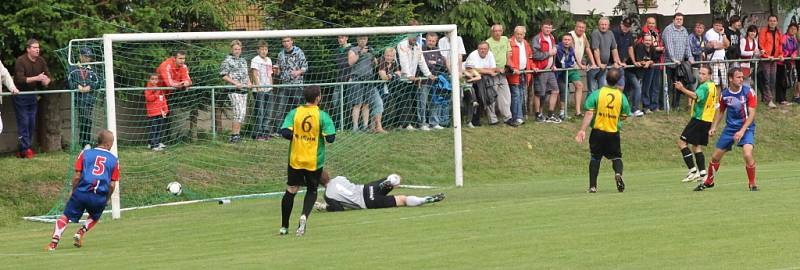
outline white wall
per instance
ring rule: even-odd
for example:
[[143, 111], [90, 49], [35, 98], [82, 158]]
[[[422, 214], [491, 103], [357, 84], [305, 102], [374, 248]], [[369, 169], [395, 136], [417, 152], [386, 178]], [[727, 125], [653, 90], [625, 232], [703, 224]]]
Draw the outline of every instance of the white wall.
[[[640, 14], [657, 14], [670, 16], [677, 12], [675, 3], [681, 1], [680, 5], [677, 7], [677, 11], [687, 15], [696, 14], [710, 14], [710, 7], [708, 1], [698, 0], [654, 0], [657, 1], [658, 7], [645, 10], [640, 8]], [[619, 3], [619, 0], [570, 0], [569, 11], [574, 14], [588, 15], [590, 10], [595, 9], [595, 14], [601, 13], [607, 16], [614, 16], [613, 11], [614, 7]]]

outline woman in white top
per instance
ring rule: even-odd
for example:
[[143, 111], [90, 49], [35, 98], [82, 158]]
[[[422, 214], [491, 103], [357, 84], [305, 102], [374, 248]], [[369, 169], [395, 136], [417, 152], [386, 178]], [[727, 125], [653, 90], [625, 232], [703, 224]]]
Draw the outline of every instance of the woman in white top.
[[[740, 40], [741, 59], [749, 59], [756, 58], [763, 53], [759, 47], [757, 37], [758, 29], [754, 24], [748, 27], [746, 35]], [[752, 79], [751, 74], [753, 74], [751, 70], [751, 62], [741, 62], [740, 66], [746, 79], [745, 84], [752, 85]]]

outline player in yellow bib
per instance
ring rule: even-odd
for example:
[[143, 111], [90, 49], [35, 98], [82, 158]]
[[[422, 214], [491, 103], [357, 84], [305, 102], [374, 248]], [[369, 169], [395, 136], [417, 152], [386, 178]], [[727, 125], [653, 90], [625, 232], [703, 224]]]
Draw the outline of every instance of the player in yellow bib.
[[[701, 147], [708, 145], [709, 132], [712, 122], [718, 110], [719, 91], [712, 79], [710, 66], [702, 66], [699, 71], [699, 79], [701, 83], [694, 92], [683, 86], [680, 82], [675, 82], [675, 89], [679, 90], [689, 97], [694, 103], [691, 112], [691, 118], [682, 133], [677, 143], [687, 167], [689, 170], [687, 176], [681, 181], [684, 182], [700, 181], [706, 178], [707, 172], [705, 166], [705, 158]], [[693, 156], [696, 160], [696, 167], [693, 158]], [[689, 144], [693, 146], [689, 150]]]
[[301, 186], [307, 186], [302, 213], [296, 234], [301, 237], [305, 232], [307, 219], [317, 199], [317, 191], [325, 159], [325, 143], [333, 143], [335, 139], [335, 128], [333, 122], [327, 113], [319, 109], [318, 105], [321, 99], [319, 86], [309, 86], [304, 89], [303, 94], [306, 104], [298, 107], [289, 112], [285, 119], [281, 129], [281, 136], [291, 141], [290, 146], [287, 174], [287, 188], [282, 200], [282, 224], [279, 232], [281, 236], [288, 233], [289, 220], [291, 215], [295, 196]]
[[591, 156], [589, 166], [589, 193], [597, 193], [597, 179], [601, 160], [603, 156], [612, 161], [612, 166], [615, 173], [615, 180], [618, 192], [623, 192], [626, 187], [622, 178], [623, 168], [620, 140], [621, 121], [627, 118], [631, 113], [627, 98], [617, 86], [622, 73], [617, 69], [611, 69], [607, 72], [606, 79], [607, 85], [591, 93], [584, 104], [586, 111], [581, 127], [575, 138], [578, 143], [583, 143], [586, 135], [584, 130], [591, 125], [592, 130], [589, 139]]

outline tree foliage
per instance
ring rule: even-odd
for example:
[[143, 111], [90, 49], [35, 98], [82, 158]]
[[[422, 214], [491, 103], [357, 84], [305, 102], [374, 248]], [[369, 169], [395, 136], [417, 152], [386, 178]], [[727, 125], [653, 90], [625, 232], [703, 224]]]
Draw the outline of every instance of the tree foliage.
[[378, 1], [372, 0], [353, 0], [349, 1], [329, 0], [309, 0], [287, 1], [258, 0], [253, 2], [263, 8], [267, 14], [266, 24], [268, 29], [299, 29], [353, 27], [382, 26], [405, 25], [413, 16], [413, 10], [421, 5], [406, 0], [382, 0]]

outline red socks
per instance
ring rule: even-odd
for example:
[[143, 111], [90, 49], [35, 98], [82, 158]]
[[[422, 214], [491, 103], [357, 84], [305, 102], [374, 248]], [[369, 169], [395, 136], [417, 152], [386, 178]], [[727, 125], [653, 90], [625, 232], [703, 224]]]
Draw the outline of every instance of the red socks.
[[745, 166], [748, 178], [748, 183], [749, 187], [751, 187], [756, 186], [755, 181], [756, 168], [755, 163], [754, 164], [749, 166], [747, 165]]
[[714, 184], [714, 177], [720, 166], [720, 163], [712, 161], [709, 164], [707, 173], [707, 177], [704, 182], [705, 185], [710, 185]]

